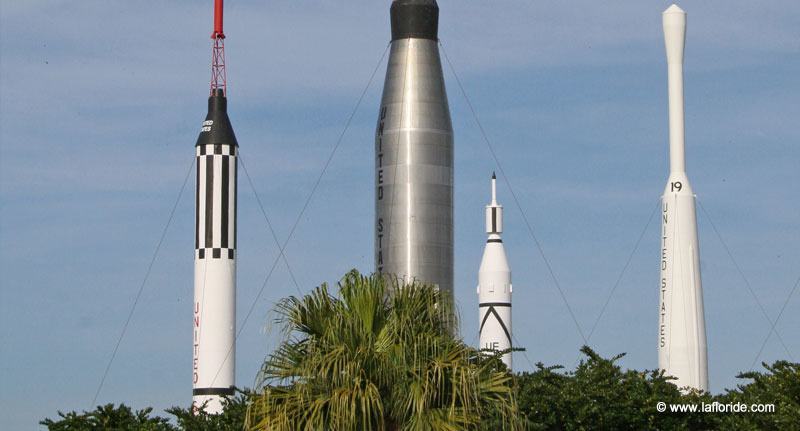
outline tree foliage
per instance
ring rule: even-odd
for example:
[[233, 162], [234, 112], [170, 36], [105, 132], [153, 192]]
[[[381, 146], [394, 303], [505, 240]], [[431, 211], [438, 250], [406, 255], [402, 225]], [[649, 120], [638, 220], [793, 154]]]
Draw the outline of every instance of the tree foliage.
[[[580, 349], [586, 357], [574, 371], [562, 372], [560, 366], [546, 367], [539, 362], [534, 372], [518, 374], [516, 379], [520, 412], [525, 416], [527, 430], [585, 430], [602, 429], [625, 430], [677, 430], [690, 429], [713, 430], [800, 430], [800, 365], [780, 361], [771, 366], [764, 364], [767, 371], [743, 373], [736, 377], [753, 380], [717, 396], [695, 391], [682, 392], [671, 382], [675, 379], [655, 370], [622, 370], [617, 361], [624, 356], [620, 355], [605, 360], [588, 347]], [[713, 412], [658, 412], [656, 406], [660, 402], [670, 405], [697, 405], [699, 410], [702, 405], [741, 403], [749, 406], [753, 404], [775, 404], [775, 413]]]
[[466, 345], [452, 333], [455, 324], [452, 306], [447, 296], [433, 287], [421, 284], [401, 285], [382, 276], [364, 276], [353, 270], [339, 283], [338, 296], [332, 295], [324, 284], [302, 298], [291, 297], [278, 304], [278, 321], [286, 330], [286, 339], [266, 361], [262, 369], [261, 391], [250, 406], [247, 423], [250, 429], [277, 430], [458, 430], [479, 429], [483, 418], [499, 418], [500, 429], [519, 429], [518, 414], [511, 376], [498, 360], [485, 360], [477, 350]]
[[719, 422], [721, 429], [756, 430], [800, 430], [800, 363], [792, 363], [785, 361], [778, 361], [773, 364], [761, 363], [767, 372], [749, 372], [738, 374], [738, 378], [752, 381], [745, 384], [739, 384], [735, 390], [729, 390], [717, 397], [720, 403], [742, 403], [746, 405], [759, 404], [775, 404], [775, 412], [754, 412], [743, 414], [729, 414], [721, 415]]
[[[783, 361], [763, 365], [764, 371], [750, 371], [737, 375], [743, 382], [719, 395], [680, 390], [673, 383], [674, 379], [657, 370], [623, 370], [618, 363], [624, 354], [605, 359], [586, 346], [581, 349], [584, 357], [573, 371], [537, 363], [534, 371], [510, 375], [497, 354], [488, 356], [464, 344], [453, 332], [457, 324], [449, 297], [424, 284], [404, 286], [380, 276], [365, 277], [351, 270], [338, 285], [338, 295], [332, 295], [324, 284], [301, 298], [291, 297], [279, 303], [277, 320], [285, 330], [285, 340], [264, 362], [256, 392], [244, 391], [226, 402], [223, 414], [215, 415], [176, 406], [165, 411], [173, 418], [152, 415], [152, 407], [134, 411], [126, 405], [107, 404], [89, 412], [58, 412], [58, 418], [40, 421], [50, 431], [130, 430], [134, 431], [343, 430], [556, 430], [800, 430], [800, 364]], [[655, 408], [659, 402], [669, 405], [737, 405], [774, 404], [774, 412], [660, 412]]]
[[152, 407], [134, 411], [129, 407], [123, 404], [118, 407], [113, 404], [108, 404], [98, 407], [93, 411], [80, 414], [73, 411], [65, 414], [59, 411], [59, 420], [46, 419], [39, 423], [45, 426], [51, 431], [89, 431], [122, 430], [153, 431], [171, 431], [175, 429], [168, 420], [160, 417], [150, 417]]
[[623, 370], [615, 363], [624, 355], [618, 355], [610, 359], [604, 359], [587, 347], [580, 349], [586, 357], [573, 372], [559, 373], [560, 367], [545, 367], [538, 362], [536, 372], [519, 374], [518, 379], [520, 408], [527, 418], [530, 430], [577, 430], [600, 429], [630, 430], [667, 429], [709, 429], [710, 424], [706, 416], [699, 414], [659, 414], [656, 410], [657, 402], [674, 403], [700, 402], [708, 399], [708, 395], [695, 393], [683, 395], [661, 371], [649, 371]]
[[240, 431], [244, 429], [244, 420], [249, 398], [252, 394], [247, 390], [237, 390], [237, 396], [223, 400], [223, 412], [220, 414], [210, 414], [201, 409], [199, 413], [190, 408], [173, 407], [165, 411], [175, 417], [178, 425], [177, 430], [194, 431]]
[[46, 426], [49, 431], [204, 431], [241, 431], [243, 427], [249, 392], [245, 390], [239, 392], [234, 398], [228, 399], [223, 402], [224, 409], [221, 414], [209, 414], [202, 408], [196, 411], [191, 408], [173, 407], [166, 411], [175, 418], [176, 425], [169, 419], [158, 416], [151, 416], [153, 409], [149, 408], [134, 411], [123, 403], [118, 406], [111, 404], [99, 406], [94, 411], [81, 413], [73, 412], [66, 413], [58, 412], [59, 419], [45, 419], [39, 423]]

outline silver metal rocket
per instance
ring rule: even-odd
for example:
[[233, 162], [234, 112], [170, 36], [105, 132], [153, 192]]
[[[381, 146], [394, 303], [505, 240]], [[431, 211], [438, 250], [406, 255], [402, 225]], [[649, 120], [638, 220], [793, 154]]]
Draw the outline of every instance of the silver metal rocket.
[[433, 284], [452, 295], [453, 282], [453, 133], [438, 46], [438, 6], [435, 0], [395, 0], [391, 7], [392, 40], [375, 139], [375, 263], [377, 272], [395, 275], [406, 281], [414, 280]]
[[207, 402], [206, 411], [210, 413], [222, 413], [222, 398], [233, 395], [235, 363], [235, 329], [237, 206], [237, 160], [238, 144], [227, 113], [226, 82], [222, 25], [222, 0], [215, 0], [215, 21], [211, 92], [208, 102], [208, 112], [195, 146], [196, 156], [196, 214], [193, 321], [193, 406], [198, 407]]
[[670, 175], [662, 197], [658, 344], [659, 368], [677, 378], [676, 386], [708, 390], [707, 361], [707, 352], [696, 218], [695, 196], [689, 183], [685, 168], [683, 80], [683, 62], [686, 26], [686, 13], [676, 5], [671, 5], [662, 15], [668, 67]]
[[[480, 348], [488, 350], [501, 351], [512, 348], [512, 322], [511, 317], [512, 294], [511, 271], [509, 267], [501, 237], [503, 225], [503, 207], [496, 202], [496, 177], [493, 173], [491, 182], [492, 186], [492, 199], [490, 204], [486, 206], [486, 231], [488, 237], [481, 263], [479, 273], [479, 284], [477, 290], [479, 298], [479, 316], [480, 326], [479, 330]], [[503, 361], [510, 370], [512, 367], [512, 355], [509, 351], [501, 357]]]

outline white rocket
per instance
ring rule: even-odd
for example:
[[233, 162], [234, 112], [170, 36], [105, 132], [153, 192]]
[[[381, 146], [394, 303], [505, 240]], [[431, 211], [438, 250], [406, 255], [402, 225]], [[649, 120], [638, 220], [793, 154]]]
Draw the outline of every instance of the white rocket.
[[206, 412], [219, 414], [222, 410], [222, 397], [234, 395], [235, 343], [236, 252], [237, 149], [238, 145], [226, 111], [227, 100], [222, 90], [218, 88], [209, 99], [209, 111], [196, 145], [197, 170], [193, 329], [193, 404], [199, 406], [208, 401]]
[[670, 175], [662, 197], [658, 343], [659, 367], [667, 374], [677, 378], [676, 386], [708, 390], [706, 337], [697, 232], [695, 198], [687, 177], [685, 167], [683, 80], [683, 60], [686, 26], [686, 13], [676, 5], [671, 5], [662, 15], [668, 67]]
[[227, 111], [227, 87], [224, 55], [223, 0], [215, 0], [211, 88], [207, 114], [195, 146], [197, 172], [196, 183], [196, 198], [193, 324], [193, 360], [192, 365], [193, 407], [199, 407], [205, 404], [206, 412], [215, 414], [223, 411], [223, 398], [234, 395], [235, 351], [237, 212], [237, 168], [238, 144]]
[[[506, 256], [501, 238], [502, 228], [502, 213], [503, 207], [496, 202], [496, 177], [493, 173], [492, 180], [492, 199], [490, 204], [486, 206], [486, 230], [488, 237], [481, 263], [479, 273], [479, 283], [477, 291], [479, 297], [480, 341], [480, 349], [485, 350], [502, 351], [512, 348], [512, 336], [511, 303], [512, 295], [511, 272]], [[512, 355], [510, 351], [501, 357], [510, 370], [512, 367]]]

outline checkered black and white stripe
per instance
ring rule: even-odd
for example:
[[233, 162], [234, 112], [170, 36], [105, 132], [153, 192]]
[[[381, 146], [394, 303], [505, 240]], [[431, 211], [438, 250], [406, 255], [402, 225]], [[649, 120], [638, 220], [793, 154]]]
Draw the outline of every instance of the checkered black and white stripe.
[[213, 144], [196, 146], [197, 167], [196, 192], [196, 217], [195, 258], [200, 259], [212, 258], [217, 259], [234, 259], [236, 247], [237, 179], [237, 169], [236, 146], [230, 145]]

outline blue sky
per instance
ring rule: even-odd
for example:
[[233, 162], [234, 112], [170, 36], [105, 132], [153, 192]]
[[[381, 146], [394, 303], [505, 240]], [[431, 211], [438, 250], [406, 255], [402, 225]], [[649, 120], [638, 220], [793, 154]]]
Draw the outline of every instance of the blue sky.
[[[36, 421], [62, 410], [88, 408], [194, 154], [193, 145], [205, 113], [210, 59], [211, 1], [25, 1], [0, 4], [0, 356], [0, 415], [10, 429], [37, 429]], [[461, 2], [441, 0], [441, 38], [578, 321], [588, 333], [664, 188], [667, 174], [666, 70], [660, 16], [668, 2]], [[800, 114], [800, 4], [790, 0], [762, 3], [739, 1], [683, 2], [688, 21], [685, 75], [688, 172], [698, 196], [770, 318], [775, 319], [800, 274], [800, 134], [796, 125]], [[230, 112], [247, 166], [279, 238], [284, 241], [389, 38], [388, 3], [362, 0], [346, 2], [229, 0], [225, 6]], [[190, 181], [98, 401], [164, 408], [190, 402], [193, 205]], [[324, 281], [334, 282], [350, 268], [372, 271], [373, 135], [384, 71], [383, 64], [285, 253], [303, 292]], [[497, 190], [506, 210], [505, 240], [514, 278], [514, 331], [527, 353], [514, 356], [518, 371], [532, 368], [528, 361], [574, 366], [582, 341], [504, 183]], [[702, 211], [699, 222], [712, 392], [736, 385], [735, 373], [749, 368], [771, 327]], [[470, 343], [477, 342], [477, 272], [484, 243], [483, 218], [494, 163], [449, 69], [445, 69], [456, 140], [456, 298], [461, 308], [462, 336]], [[625, 352], [624, 367], [656, 368], [656, 343], [658, 226], [654, 219], [589, 343], [604, 356]], [[240, 182], [238, 303], [240, 323], [278, 252], [248, 185]], [[237, 384], [250, 387], [262, 360], [280, 339], [271, 311], [277, 299], [297, 293], [284, 264], [278, 266], [237, 344]], [[800, 360], [800, 293], [794, 293], [777, 327], [794, 360]], [[788, 355], [773, 334], [760, 360], [785, 359]]]

